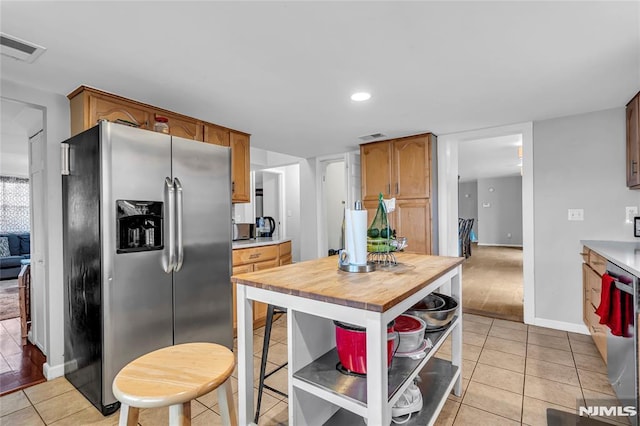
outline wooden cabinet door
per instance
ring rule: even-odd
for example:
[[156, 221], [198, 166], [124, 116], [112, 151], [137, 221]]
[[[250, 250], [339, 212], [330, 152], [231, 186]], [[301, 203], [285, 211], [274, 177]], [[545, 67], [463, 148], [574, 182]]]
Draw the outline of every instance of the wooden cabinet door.
[[394, 141], [392, 147], [392, 152], [393, 166], [392, 164], [391, 196], [403, 199], [430, 198], [430, 145], [428, 136], [418, 136], [420, 137], [406, 138]]
[[88, 128], [93, 127], [99, 120], [104, 119], [113, 122], [118, 122], [126, 124], [132, 124], [140, 128], [149, 130], [153, 127], [151, 121], [151, 115], [150, 111], [136, 106], [113, 99], [91, 94], [89, 102], [89, 117]]
[[232, 180], [232, 202], [250, 202], [250, 181], [249, 177], [250, 167], [249, 137], [243, 134], [232, 132], [230, 134], [231, 160], [232, 164], [231, 168]]
[[361, 159], [361, 174], [362, 196], [362, 200], [378, 200], [379, 193], [383, 193], [384, 198], [389, 198], [391, 194], [391, 160], [392, 156], [391, 147], [391, 143], [386, 141], [360, 145]]
[[397, 237], [406, 237], [408, 246], [405, 251], [410, 253], [431, 254], [431, 220], [430, 203], [428, 199], [417, 199], [413, 200], [396, 200], [396, 210], [389, 215], [394, 217], [395, 228]]
[[291, 254], [289, 254], [282, 256], [279, 260], [279, 264], [280, 266], [287, 265], [292, 263], [292, 258]]
[[170, 135], [192, 140], [203, 141], [203, 124], [195, 119], [189, 119], [166, 113], [155, 113], [153, 117], [155, 123], [155, 116], [162, 116], [168, 118], [169, 132]]
[[640, 95], [638, 95], [627, 105], [626, 112], [626, 124], [627, 146], [627, 187], [634, 187], [640, 185]]
[[229, 130], [217, 127], [209, 124], [204, 124], [204, 142], [210, 143], [227, 147], [231, 146], [230, 145], [230, 134]]
[[[236, 285], [232, 284], [232, 297], [233, 323], [233, 327], [235, 331], [237, 328], [237, 306]], [[247, 264], [249, 265], [236, 266], [232, 268], [232, 274], [234, 275], [251, 272], [253, 271], [253, 264]]]

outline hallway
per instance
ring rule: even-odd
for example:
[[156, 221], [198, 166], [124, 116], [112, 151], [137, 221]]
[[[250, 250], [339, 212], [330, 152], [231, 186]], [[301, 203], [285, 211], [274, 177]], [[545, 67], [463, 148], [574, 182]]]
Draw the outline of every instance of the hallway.
[[481, 246], [473, 245], [471, 251], [472, 255], [463, 264], [463, 308], [464, 312], [508, 320], [522, 322], [523, 318], [523, 257], [521, 248], [507, 247]]

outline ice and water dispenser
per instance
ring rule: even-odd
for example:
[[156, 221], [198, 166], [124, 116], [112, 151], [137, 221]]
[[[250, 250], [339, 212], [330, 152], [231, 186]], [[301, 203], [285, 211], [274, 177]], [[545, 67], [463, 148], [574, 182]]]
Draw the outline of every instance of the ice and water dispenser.
[[163, 247], [163, 202], [146, 201], [116, 200], [117, 214], [117, 253], [125, 253], [156, 250], [161, 250]]

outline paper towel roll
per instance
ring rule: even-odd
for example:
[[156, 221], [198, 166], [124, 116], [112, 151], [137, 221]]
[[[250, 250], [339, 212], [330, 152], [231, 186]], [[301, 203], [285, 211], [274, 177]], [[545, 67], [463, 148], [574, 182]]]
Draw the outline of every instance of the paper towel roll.
[[350, 254], [350, 263], [356, 265], [366, 265], [367, 261], [367, 210], [351, 210], [352, 239], [353, 243]]

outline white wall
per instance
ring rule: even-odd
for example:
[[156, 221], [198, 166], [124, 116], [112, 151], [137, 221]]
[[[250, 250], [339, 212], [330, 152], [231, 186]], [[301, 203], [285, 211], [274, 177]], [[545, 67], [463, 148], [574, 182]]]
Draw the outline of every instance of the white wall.
[[478, 245], [507, 245], [522, 246], [522, 180], [521, 176], [478, 179], [477, 184], [478, 198], [477, 203], [478, 213]]
[[29, 163], [28, 152], [29, 142], [27, 133], [25, 129], [15, 129], [11, 131], [3, 126], [0, 138], [0, 175], [27, 178], [29, 177]]
[[458, 216], [461, 218], [467, 219], [474, 218], [473, 229], [476, 234], [478, 234], [478, 181], [471, 181], [469, 182], [461, 182], [458, 186]]
[[44, 367], [47, 378], [57, 377], [63, 374], [64, 329], [63, 322], [63, 272], [62, 249], [62, 215], [61, 192], [60, 157], [60, 143], [69, 137], [70, 133], [69, 100], [64, 96], [43, 91], [2, 79], [0, 83], [0, 91], [3, 97], [46, 108], [44, 126], [47, 150], [46, 163], [46, 195], [44, 208], [47, 213], [46, 231], [47, 235], [42, 236], [46, 241], [44, 293], [46, 310], [45, 315], [47, 319], [43, 337], [44, 341], [43, 348], [47, 358], [47, 362]]
[[[625, 206], [640, 206], [640, 191], [627, 190], [625, 180], [626, 149], [625, 140], [625, 112], [624, 107], [586, 114], [535, 122], [533, 152], [534, 158], [535, 294], [535, 317], [543, 319], [578, 324], [582, 324], [582, 288], [580, 239], [634, 241], [632, 225], [625, 223]], [[567, 221], [569, 208], [584, 208], [584, 221]]]

